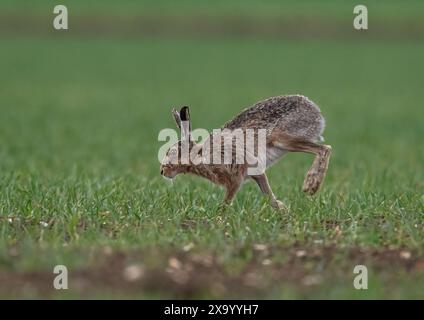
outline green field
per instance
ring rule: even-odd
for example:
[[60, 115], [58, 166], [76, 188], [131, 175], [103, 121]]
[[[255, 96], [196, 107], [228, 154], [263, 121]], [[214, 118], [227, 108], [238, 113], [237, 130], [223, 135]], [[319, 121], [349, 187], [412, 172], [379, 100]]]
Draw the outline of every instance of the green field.
[[[106, 31], [88, 35], [77, 32], [40, 34], [27, 27], [0, 33], [0, 298], [7, 298], [325, 298], [423, 298], [424, 274], [424, 175], [423, 122], [424, 44], [420, 32], [411, 38], [407, 28], [382, 39], [370, 34], [334, 38], [328, 32], [322, 37], [293, 37], [235, 35], [191, 36], [168, 34], [166, 30], [158, 36], [111, 34]], [[319, 105], [327, 121], [325, 140], [333, 149], [328, 175], [320, 192], [312, 198], [301, 192], [303, 178], [314, 158], [305, 154], [290, 154], [269, 170], [270, 183], [276, 194], [290, 209], [288, 213], [274, 211], [253, 182], [244, 185], [231, 207], [222, 212], [219, 207], [224, 191], [199, 178], [184, 176], [177, 178], [173, 185], [160, 177], [157, 153], [162, 143], [157, 141], [159, 130], [175, 126], [170, 111], [173, 106], [190, 105], [194, 128], [218, 128], [245, 107], [270, 96], [293, 93], [305, 94]], [[395, 1], [384, 6], [374, 3], [382, 27], [386, 16], [400, 26], [424, 14], [422, 2], [409, 1], [397, 15]], [[330, 22], [342, 20], [347, 11], [346, 34], [351, 35], [352, 8], [326, 1], [318, 13]], [[303, 7], [292, 4], [275, 11], [249, 0], [241, 13], [249, 17], [260, 7], [259, 15], [291, 16]], [[69, 272], [69, 290], [53, 290], [53, 267], [58, 264], [67, 265]], [[355, 290], [353, 268], [360, 264], [367, 265], [369, 272], [369, 290]], [[103, 7], [94, 1], [104, 14], [134, 14], [135, 2], [125, 1], [116, 11], [110, 1]], [[173, 6], [175, 14], [191, 18], [207, 8], [188, 2], [191, 12]], [[13, 17], [23, 7], [4, 0], [1, 16]], [[210, 10], [211, 17], [229, 15], [233, 7], [221, 4]], [[41, 4], [31, 7], [34, 16], [51, 18], [50, 1], [47, 14]], [[151, 18], [164, 19], [150, 3]], [[79, 14], [96, 11], [79, 5], [75, 8]], [[422, 20], [413, 30], [424, 30]]]

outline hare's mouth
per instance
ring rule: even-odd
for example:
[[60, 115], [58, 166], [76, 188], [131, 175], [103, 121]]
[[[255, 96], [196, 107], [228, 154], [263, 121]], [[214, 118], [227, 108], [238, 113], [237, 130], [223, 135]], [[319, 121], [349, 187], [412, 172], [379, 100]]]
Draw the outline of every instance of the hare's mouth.
[[173, 171], [169, 172], [164, 171], [166, 170], [161, 170], [161, 174], [165, 179], [170, 180], [174, 179], [177, 174], [178, 173]]

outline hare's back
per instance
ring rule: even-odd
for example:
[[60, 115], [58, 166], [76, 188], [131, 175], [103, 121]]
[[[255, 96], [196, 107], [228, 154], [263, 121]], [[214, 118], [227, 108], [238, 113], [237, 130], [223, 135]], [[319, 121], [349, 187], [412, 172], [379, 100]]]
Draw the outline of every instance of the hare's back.
[[258, 102], [238, 115], [233, 119], [225, 124], [224, 127], [233, 130], [238, 128], [267, 129], [267, 135], [271, 135], [276, 130], [282, 133], [294, 137], [314, 141], [320, 140], [325, 124], [325, 122], [318, 106], [306, 97], [301, 95], [287, 95], [274, 97]]

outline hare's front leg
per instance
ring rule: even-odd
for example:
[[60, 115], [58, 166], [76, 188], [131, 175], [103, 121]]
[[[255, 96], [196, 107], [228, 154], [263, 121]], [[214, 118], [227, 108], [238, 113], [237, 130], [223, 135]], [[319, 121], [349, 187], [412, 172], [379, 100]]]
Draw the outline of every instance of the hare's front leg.
[[272, 206], [277, 209], [281, 210], [285, 210], [287, 209], [285, 205], [280, 201], [276, 198], [269, 184], [267, 177], [265, 173], [261, 174], [263, 175], [252, 176], [252, 177], [256, 182], [263, 193], [270, 197]]
[[224, 200], [224, 205], [228, 205], [231, 204], [231, 203], [241, 184], [240, 182], [236, 181], [232, 181], [224, 187], [226, 187], [226, 192]]

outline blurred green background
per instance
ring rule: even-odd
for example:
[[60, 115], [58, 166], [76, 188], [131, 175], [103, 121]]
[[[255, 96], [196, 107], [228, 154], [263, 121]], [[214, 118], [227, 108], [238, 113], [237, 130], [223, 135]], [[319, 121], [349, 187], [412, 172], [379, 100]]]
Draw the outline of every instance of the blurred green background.
[[[424, 1], [360, 1], [369, 9], [369, 31], [353, 30], [355, 1], [144, 1], [1, 1], [0, 10], [0, 296], [5, 298], [70, 297], [204, 298], [422, 298], [423, 270], [424, 153], [423, 149]], [[301, 193], [301, 182], [313, 158], [299, 154], [290, 155], [269, 171], [274, 192], [290, 207], [290, 214], [274, 213], [253, 184], [247, 184], [238, 195], [233, 206], [223, 213], [218, 210], [223, 191], [195, 177], [178, 178], [172, 187], [160, 178], [157, 152], [162, 143], [156, 140], [159, 130], [175, 126], [169, 110], [174, 106], [190, 105], [194, 127], [212, 129], [220, 126], [244, 108], [272, 95], [304, 93], [319, 105], [327, 121], [326, 142], [334, 147], [329, 173], [321, 193], [313, 199]], [[369, 291], [353, 290], [353, 267], [361, 262], [372, 268]], [[70, 269], [70, 290], [54, 291], [52, 285], [55, 264], [65, 264]], [[68, 6], [69, 30], [53, 30], [53, 7], [59, 3]], [[139, 270], [133, 278], [130, 271]]]

